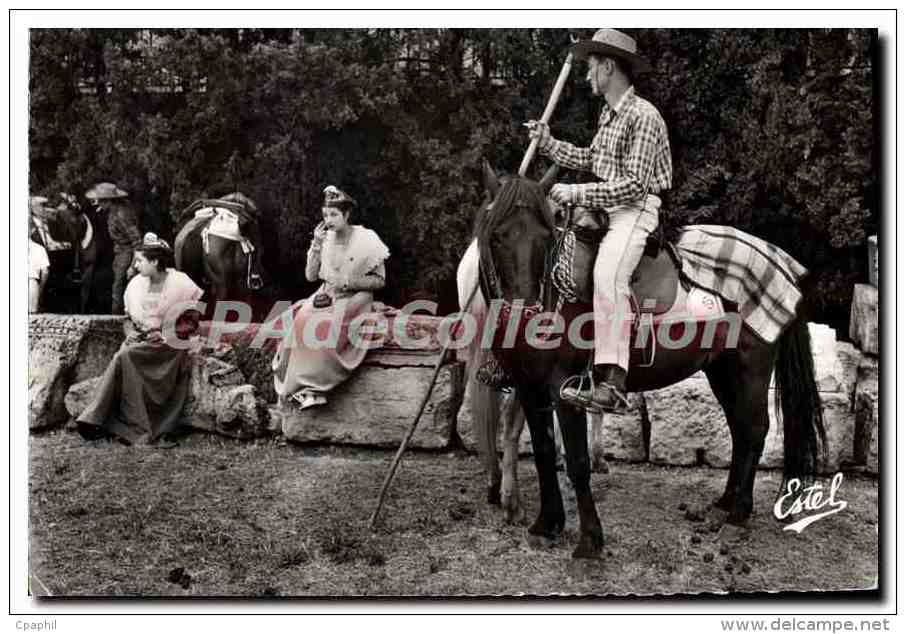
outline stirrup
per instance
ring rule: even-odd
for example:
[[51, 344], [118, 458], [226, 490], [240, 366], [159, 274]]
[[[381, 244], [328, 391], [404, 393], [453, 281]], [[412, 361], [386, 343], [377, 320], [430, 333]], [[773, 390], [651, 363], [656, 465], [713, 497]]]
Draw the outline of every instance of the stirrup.
[[251, 290], [258, 290], [263, 287], [263, 283], [260, 275], [256, 274], [249, 274], [248, 285]]
[[[602, 381], [599, 385], [607, 388], [615, 402], [611, 407], [605, 407], [594, 401], [594, 394], [597, 387], [589, 371], [586, 375], [577, 375], [570, 377], [563, 382], [559, 392], [561, 400], [577, 407], [599, 414], [610, 413], [619, 415], [627, 412], [630, 406], [628, 399], [619, 389], [608, 383]], [[584, 388], [587, 380], [591, 386], [587, 393]], [[575, 389], [575, 395], [567, 394], [566, 390]], [[577, 387], [573, 387], [573, 383], [577, 383]], [[583, 393], [588, 394], [586, 397]]]
[[[576, 407], [598, 413], [603, 412], [593, 401], [591, 397], [584, 397], [582, 395], [586, 381], [590, 384], [590, 393], [593, 397], [595, 385], [590, 370], [582, 375], [574, 375], [566, 379], [561, 385], [559, 391], [559, 396], [561, 400]], [[576, 396], [566, 394], [566, 390], [573, 388], [575, 383]]]

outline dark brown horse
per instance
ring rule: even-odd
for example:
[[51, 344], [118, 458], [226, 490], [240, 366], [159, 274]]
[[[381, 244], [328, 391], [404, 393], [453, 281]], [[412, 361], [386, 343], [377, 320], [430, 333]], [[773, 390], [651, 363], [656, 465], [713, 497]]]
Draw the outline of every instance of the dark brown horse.
[[70, 195], [60, 195], [54, 207], [44, 206], [40, 213], [33, 215], [34, 230], [31, 235], [47, 248], [51, 266], [48, 282], [45, 288], [45, 306], [49, 312], [72, 313], [84, 313], [88, 302], [94, 277], [97, 258], [97, 242], [94, 238], [94, 229], [75, 198]]
[[244, 219], [238, 227], [244, 236], [249, 237], [248, 223], [244, 220], [247, 216], [244, 212], [255, 212], [255, 203], [238, 191], [220, 199], [204, 200], [197, 201], [181, 213], [183, 224], [174, 243], [176, 267], [185, 272], [205, 290], [208, 307], [207, 316], [212, 316], [216, 302], [228, 300], [243, 302], [252, 307], [253, 313], [258, 313], [256, 293], [260, 288], [260, 241], [252, 237], [257, 253], [246, 254], [243, 250], [241, 242], [212, 234], [207, 235], [207, 249], [205, 249], [203, 233], [210, 226], [212, 218], [196, 218], [193, 214], [198, 210], [222, 208], [235, 213]]
[[[540, 489], [541, 507], [528, 532], [553, 540], [564, 528], [565, 515], [556, 473], [556, 457], [552, 412], [556, 410], [565, 448], [568, 474], [576, 492], [580, 534], [574, 557], [597, 557], [603, 547], [603, 532], [591, 489], [586, 413], [560, 400], [561, 385], [569, 378], [586, 373], [590, 351], [576, 346], [572, 336], [561, 336], [555, 347], [546, 349], [527, 344], [526, 323], [534, 315], [557, 306], [557, 291], [542, 283], [552, 270], [550, 254], [555, 235], [554, 220], [548, 207], [543, 184], [516, 177], [500, 180], [486, 169], [486, 186], [492, 202], [480, 219], [476, 231], [483, 295], [491, 298], [490, 320], [498, 307], [493, 352], [513, 380], [516, 395], [529, 426]], [[661, 337], [653, 336], [657, 350], [633, 348], [627, 385], [630, 392], [665, 388], [703, 369], [726, 415], [732, 438], [732, 458], [725, 490], [714, 504], [727, 512], [726, 522], [743, 525], [752, 513], [754, 479], [768, 429], [768, 392], [773, 370], [784, 427], [784, 478], [809, 478], [816, 472], [818, 441], [825, 437], [815, 377], [806, 321], [799, 315], [772, 345], [764, 342], [744, 325], [734, 345], [728, 345], [726, 328], [707, 347], [703, 345], [700, 327], [691, 343], [679, 349], [660, 346]], [[499, 499], [500, 471], [496, 464], [496, 426], [500, 411], [498, 399], [487, 387], [473, 381], [471, 406], [492, 474], [489, 500]], [[584, 341], [593, 341], [593, 322], [586, 321], [592, 305], [580, 301], [559, 306], [566, 334], [580, 317], [585, 325], [577, 329]], [[509, 344], [499, 335], [514, 318], [518, 335]], [[474, 376], [481, 350], [470, 360], [470, 376]]]

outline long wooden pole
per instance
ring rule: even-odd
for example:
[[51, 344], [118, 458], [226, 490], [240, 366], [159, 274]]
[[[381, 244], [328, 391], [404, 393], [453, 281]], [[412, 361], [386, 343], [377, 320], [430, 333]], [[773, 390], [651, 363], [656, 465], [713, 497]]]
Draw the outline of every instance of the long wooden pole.
[[[571, 69], [573, 58], [573, 54], [569, 53], [566, 59], [559, 75], [540, 121], [546, 124], [552, 115]], [[518, 174], [523, 177], [526, 175], [529, 166], [535, 155], [539, 141], [539, 137], [535, 137], [531, 142], [521, 163]]]
[[463, 316], [469, 310], [480, 286], [476, 283], [457, 320], [450, 330], [450, 335], [440, 354], [435, 366], [432, 378], [424, 395], [417, 413], [392, 462], [382, 486], [376, 507], [370, 519], [370, 529], [374, 529], [387, 492], [392, 481], [399, 463], [414, 433], [426, 406], [453, 339], [452, 335]]
[[[370, 529], [374, 529], [381, 510], [387, 492], [394, 477], [400, 461], [415, 431], [429, 399], [452, 340], [452, 335], [443, 348], [435, 366], [434, 373], [415, 417], [392, 462], [381, 489], [376, 507], [370, 519]], [[541, 118], [542, 122], [547, 123], [552, 115], [563, 89], [571, 68], [574, 54], [569, 53], [562, 68]], [[528, 168], [536, 153], [539, 140], [535, 137], [530, 144], [525, 154], [519, 170], [519, 176], [525, 176]], [[462, 310], [456, 324], [469, 309], [479, 289], [479, 284], [477, 280]], [[450, 333], [455, 329], [455, 323]]]

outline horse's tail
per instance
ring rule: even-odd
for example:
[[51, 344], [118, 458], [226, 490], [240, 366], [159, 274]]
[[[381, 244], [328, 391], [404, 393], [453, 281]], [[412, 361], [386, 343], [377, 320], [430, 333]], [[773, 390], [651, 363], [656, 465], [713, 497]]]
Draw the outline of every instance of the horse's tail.
[[784, 332], [779, 340], [775, 368], [775, 406], [779, 419], [782, 415], [784, 434], [784, 477], [788, 480], [794, 478], [802, 480], [811, 478], [816, 474], [819, 439], [823, 450], [826, 455], [826, 440], [821, 403], [816, 382], [810, 336], [806, 321], [799, 316], [794, 323]]
[[497, 438], [499, 425], [500, 407], [497, 391], [475, 379], [475, 374], [483, 361], [483, 356], [480, 352], [468, 360], [467, 373], [471, 395], [470, 404], [472, 419], [472, 429], [476, 438], [480, 455], [485, 465], [485, 469], [488, 480], [487, 501], [492, 504], [500, 504], [500, 480], [501, 476], [497, 454]]
[[497, 435], [500, 415], [499, 398], [496, 391], [475, 379], [477, 371], [487, 359], [490, 351], [483, 348], [481, 343], [487, 311], [487, 307], [480, 289], [475, 289], [478, 282], [479, 266], [477, 243], [473, 241], [462, 258], [457, 270], [457, 284], [460, 309], [465, 311], [474, 322], [476, 326], [471, 339], [467, 345], [458, 349], [458, 358], [466, 362], [466, 374], [470, 396], [469, 403], [472, 419], [472, 430], [478, 445], [488, 478], [488, 503], [500, 504], [500, 487], [501, 473], [497, 457]]

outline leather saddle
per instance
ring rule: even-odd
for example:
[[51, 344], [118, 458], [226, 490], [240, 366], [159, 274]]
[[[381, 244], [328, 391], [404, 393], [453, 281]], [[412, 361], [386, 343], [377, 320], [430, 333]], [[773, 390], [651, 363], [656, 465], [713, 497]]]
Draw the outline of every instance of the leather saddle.
[[[658, 237], [652, 235], [647, 241], [644, 254], [630, 281], [630, 286], [634, 299], [633, 309], [637, 312], [658, 315], [668, 312], [675, 305], [680, 289], [680, 281], [676, 255], [671, 252], [672, 246], [668, 244], [664, 245]], [[585, 234], [577, 230], [573, 267], [577, 282], [576, 294], [581, 301], [591, 303], [593, 295], [593, 269], [599, 246], [601, 233], [597, 232]]]

